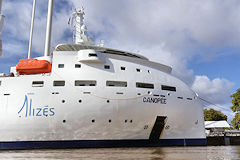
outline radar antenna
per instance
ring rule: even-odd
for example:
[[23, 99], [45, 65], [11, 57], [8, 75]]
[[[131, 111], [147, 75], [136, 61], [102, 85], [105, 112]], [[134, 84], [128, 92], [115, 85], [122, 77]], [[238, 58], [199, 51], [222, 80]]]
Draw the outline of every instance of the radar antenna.
[[71, 27], [73, 27], [73, 42], [74, 40], [76, 44], [90, 45], [94, 45], [94, 43], [91, 37], [87, 36], [87, 28], [85, 24], [84, 23], [84, 16], [85, 14], [83, 6], [81, 9], [75, 9], [72, 14], [72, 17], [70, 19], [71, 23]]

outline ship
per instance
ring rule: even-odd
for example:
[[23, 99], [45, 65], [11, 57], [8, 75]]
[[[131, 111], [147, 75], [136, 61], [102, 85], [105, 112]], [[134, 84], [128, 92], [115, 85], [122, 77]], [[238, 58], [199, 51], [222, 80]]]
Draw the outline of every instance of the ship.
[[[105, 47], [103, 40], [99, 45], [95, 45], [92, 39], [88, 36], [84, 18], [84, 8], [74, 10], [71, 20], [74, 28], [74, 44], [58, 44], [51, 54], [50, 49], [53, 6], [53, 0], [49, 0], [45, 48], [44, 56], [31, 58], [29, 53], [28, 59], [21, 59], [17, 65], [12, 67], [8, 76], [1, 74], [0, 81], [0, 149], [25, 149], [48, 148], [74, 148], [105, 147], [148, 147], [171, 146], [193, 146], [206, 145], [203, 111], [203, 107], [197, 94], [186, 84], [172, 74], [172, 67], [154, 62], [139, 54]], [[1, 23], [0, 30], [2, 28], [4, 17], [1, 13]]]

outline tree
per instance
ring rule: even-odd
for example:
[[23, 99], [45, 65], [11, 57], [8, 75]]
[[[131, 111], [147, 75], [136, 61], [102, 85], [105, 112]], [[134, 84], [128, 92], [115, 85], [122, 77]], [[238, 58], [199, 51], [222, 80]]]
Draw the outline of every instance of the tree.
[[231, 122], [231, 124], [235, 127], [233, 128], [239, 129], [240, 127], [240, 123], [239, 125], [240, 121], [240, 88], [239, 88], [236, 93], [235, 93], [231, 95], [232, 101], [233, 106], [230, 107], [233, 112], [235, 113], [235, 117], [234, 118]]
[[212, 109], [206, 110], [208, 109], [204, 109], [204, 117], [205, 121], [214, 121], [227, 120], [227, 116], [220, 111], [219, 111]]

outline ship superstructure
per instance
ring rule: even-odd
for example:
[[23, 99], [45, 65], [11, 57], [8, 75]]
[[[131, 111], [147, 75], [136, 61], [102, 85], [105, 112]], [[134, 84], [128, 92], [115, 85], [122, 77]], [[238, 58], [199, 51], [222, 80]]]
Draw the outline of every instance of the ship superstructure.
[[[204, 126], [203, 112], [203, 108], [196, 94], [183, 82], [171, 74], [172, 68], [165, 65], [150, 61], [145, 57], [134, 53], [103, 47], [103, 44], [96, 46], [93, 45], [93, 41], [86, 35], [87, 29], [83, 22], [84, 10], [74, 10], [72, 21], [74, 21], [75, 31], [75, 44], [61, 44], [56, 47], [52, 55], [46, 54], [42, 57], [31, 59], [21, 60], [12, 73], [11, 77], [0, 77], [0, 148], [4, 149], [33, 148], [63, 148], [96, 147], [145, 146], [180, 145], [205, 145], [206, 141]], [[49, 19], [51, 18], [53, 0], [49, 0]], [[48, 29], [51, 30], [51, 20], [48, 20]], [[49, 38], [45, 41], [49, 42]]]

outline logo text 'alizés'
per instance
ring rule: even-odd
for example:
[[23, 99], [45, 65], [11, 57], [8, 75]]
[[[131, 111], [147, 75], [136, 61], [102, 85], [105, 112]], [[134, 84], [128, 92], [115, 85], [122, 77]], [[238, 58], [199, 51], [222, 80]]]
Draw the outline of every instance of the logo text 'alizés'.
[[[28, 98], [25, 94], [25, 99], [23, 105], [19, 111], [18, 114], [19, 115], [21, 115], [22, 112], [23, 114], [25, 109], [25, 117], [43, 117], [54, 116], [55, 114], [54, 108], [47, 105], [43, 107], [32, 107], [32, 99], [28, 100]], [[22, 116], [18, 116], [20, 117]]]

